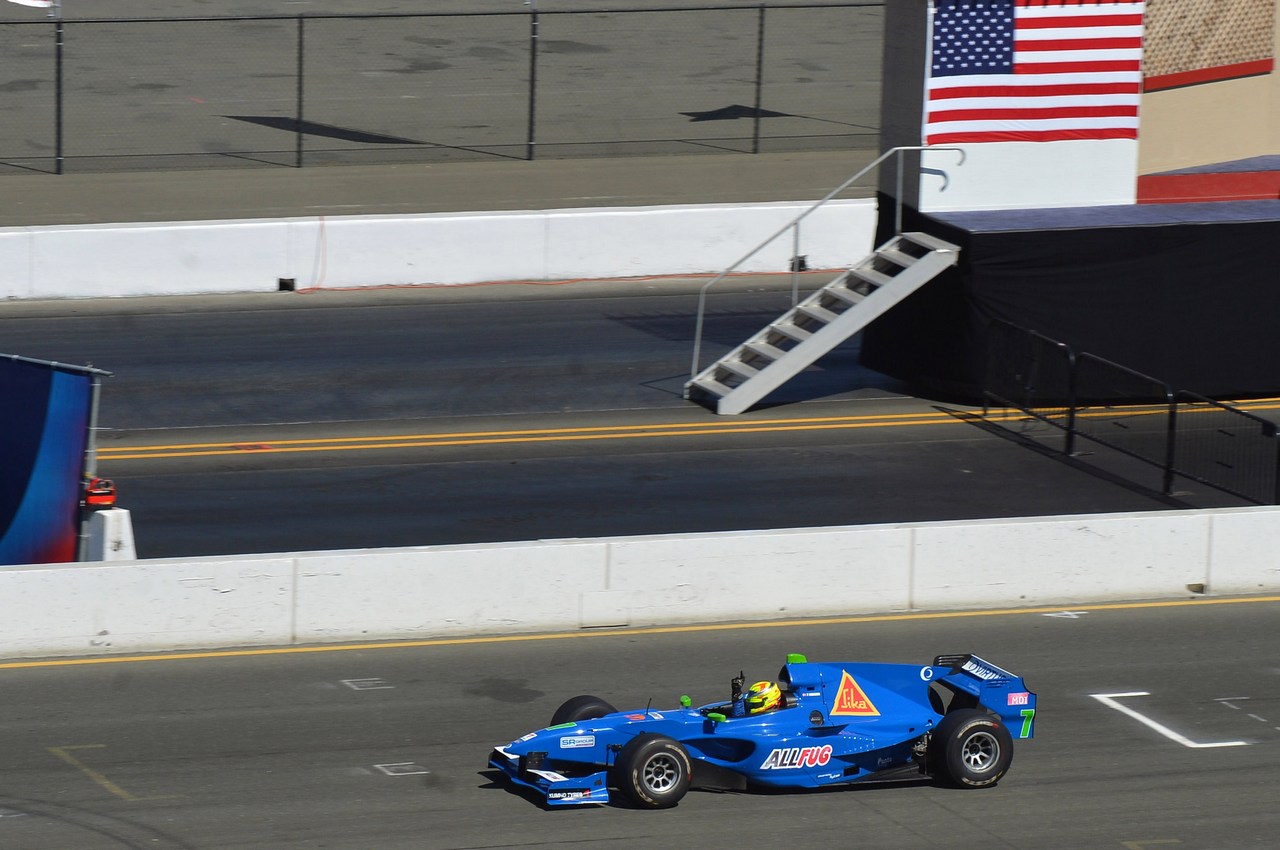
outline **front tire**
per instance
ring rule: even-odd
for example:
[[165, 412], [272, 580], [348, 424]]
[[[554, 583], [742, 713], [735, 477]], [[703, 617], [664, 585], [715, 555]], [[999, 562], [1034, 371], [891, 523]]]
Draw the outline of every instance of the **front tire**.
[[567, 723], [572, 723], [599, 718], [616, 711], [613, 706], [601, 698], [590, 695], [581, 695], [572, 698], [563, 703], [552, 716], [549, 726], [555, 726]]
[[642, 733], [621, 749], [615, 768], [615, 783], [627, 798], [639, 807], [653, 809], [669, 808], [675, 806], [688, 790], [691, 782], [692, 768], [690, 757], [682, 745], [667, 736]]
[[1002, 720], [982, 711], [962, 708], [947, 715], [935, 730], [929, 753], [932, 773], [955, 787], [964, 788], [983, 788], [995, 785], [1010, 767], [1013, 755], [1012, 737]]

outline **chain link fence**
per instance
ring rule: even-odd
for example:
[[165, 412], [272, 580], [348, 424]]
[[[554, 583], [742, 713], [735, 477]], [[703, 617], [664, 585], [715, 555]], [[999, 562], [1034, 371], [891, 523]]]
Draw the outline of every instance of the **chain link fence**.
[[883, 3], [851, 2], [843, 5], [526, 12], [0, 22], [0, 173], [349, 164], [819, 150], [874, 150], [878, 146]]

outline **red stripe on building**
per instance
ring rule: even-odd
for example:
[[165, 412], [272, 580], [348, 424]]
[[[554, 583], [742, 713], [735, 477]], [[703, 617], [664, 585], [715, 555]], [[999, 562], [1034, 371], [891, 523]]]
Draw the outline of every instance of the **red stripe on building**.
[[1238, 78], [1268, 74], [1274, 71], [1275, 65], [1274, 58], [1266, 59], [1176, 73], [1148, 77], [1143, 80], [1143, 90], [1149, 92]]
[[1280, 198], [1280, 172], [1234, 172], [1226, 173], [1171, 174], [1139, 176], [1137, 183], [1137, 202], [1142, 204], [1253, 200], [1274, 200]]

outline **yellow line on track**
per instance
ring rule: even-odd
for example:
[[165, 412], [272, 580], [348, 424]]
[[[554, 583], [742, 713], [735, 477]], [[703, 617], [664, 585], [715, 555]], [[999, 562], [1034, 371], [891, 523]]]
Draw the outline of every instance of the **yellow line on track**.
[[152, 796], [142, 797], [135, 796], [107, 778], [103, 773], [90, 767], [77, 758], [70, 754], [70, 750], [103, 749], [107, 746], [103, 744], [82, 745], [55, 747], [47, 747], [48, 751], [78, 770], [95, 783], [115, 796], [127, 801], [148, 801], [178, 799], [175, 795]]
[[74, 767], [95, 783], [114, 795], [125, 800], [135, 801], [137, 798], [107, 778], [100, 772], [90, 767], [70, 754], [69, 750], [94, 749], [105, 748], [104, 744], [94, 744], [60, 747], [50, 747], [46, 749], [65, 762]]
[[[98, 446], [97, 456], [102, 461], [181, 458], [259, 454], [354, 451], [389, 449], [477, 446], [489, 444], [534, 443], [764, 433], [931, 425], [963, 422], [978, 414], [974, 411], [937, 412], [933, 413], [913, 413], [676, 423], [663, 423], [458, 432], [422, 434], [189, 443], [125, 447]], [[1160, 414], [1167, 409], [1162, 406], [1134, 406], [1130, 408], [1082, 408], [1077, 415], [1089, 418], [1122, 414], [1134, 416]], [[1280, 409], [1280, 399], [1262, 399], [1234, 404], [1244, 411]], [[992, 419], [1025, 418], [1025, 414], [1013, 412]]]
[[740, 422], [660, 423], [656, 424], [424, 434], [201, 443], [111, 448], [99, 446], [97, 453], [99, 460], [118, 460], [309, 452], [327, 452], [380, 449], [471, 446], [492, 444], [553, 442], [720, 435], [728, 434], [826, 430], [954, 423], [963, 421], [963, 417], [942, 412], [934, 414], [921, 413], [744, 421]]
[[1083, 612], [1118, 611], [1280, 602], [1280, 596], [1213, 598], [970, 611], [887, 614], [758, 622], [675, 626], [628, 629], [594, 629], [571, 632], [497, 636], [447, 638], [371, 643], [255, 648], [125, 656], [0, 662], [0, 669], [21, 669], [226, 658], [237, 658], [359, 651], [517, 643], [556, 640], [577, 640], [614, 637], [808, 627], [887, 622], [918, 621], [1060, 613], [1064, 611]]

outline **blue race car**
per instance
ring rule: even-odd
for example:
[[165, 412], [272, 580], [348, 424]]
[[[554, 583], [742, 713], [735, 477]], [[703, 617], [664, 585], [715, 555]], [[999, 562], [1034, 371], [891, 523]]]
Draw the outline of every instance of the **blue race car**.
[[1012, 738], [1032, 738], [1036, 699], [1019, 677], [972, 654], [938, 656], [931, 665], [838, 662], [810, 663], [803, 655], [790, 654], [776, 682], [757, 682], [744, 691], [742, 675], [732, 680], [730, 702], [694, 707], [686, 695], [675, 710], [618, 710], [597, 696], [582, 695], [566, 701], [553, 715], [550, 726], [493, 749], [488, 762], [515, 784], [536, 791], [548, 806], [609, 803], [611, 787], [639, 808], [673, 807], [691, 787], [744, 790], [750, 787], [815, 788], [860, 782], [929, 777], [960, 788], [992, 787], [1007, 771], [1012, 759]]

